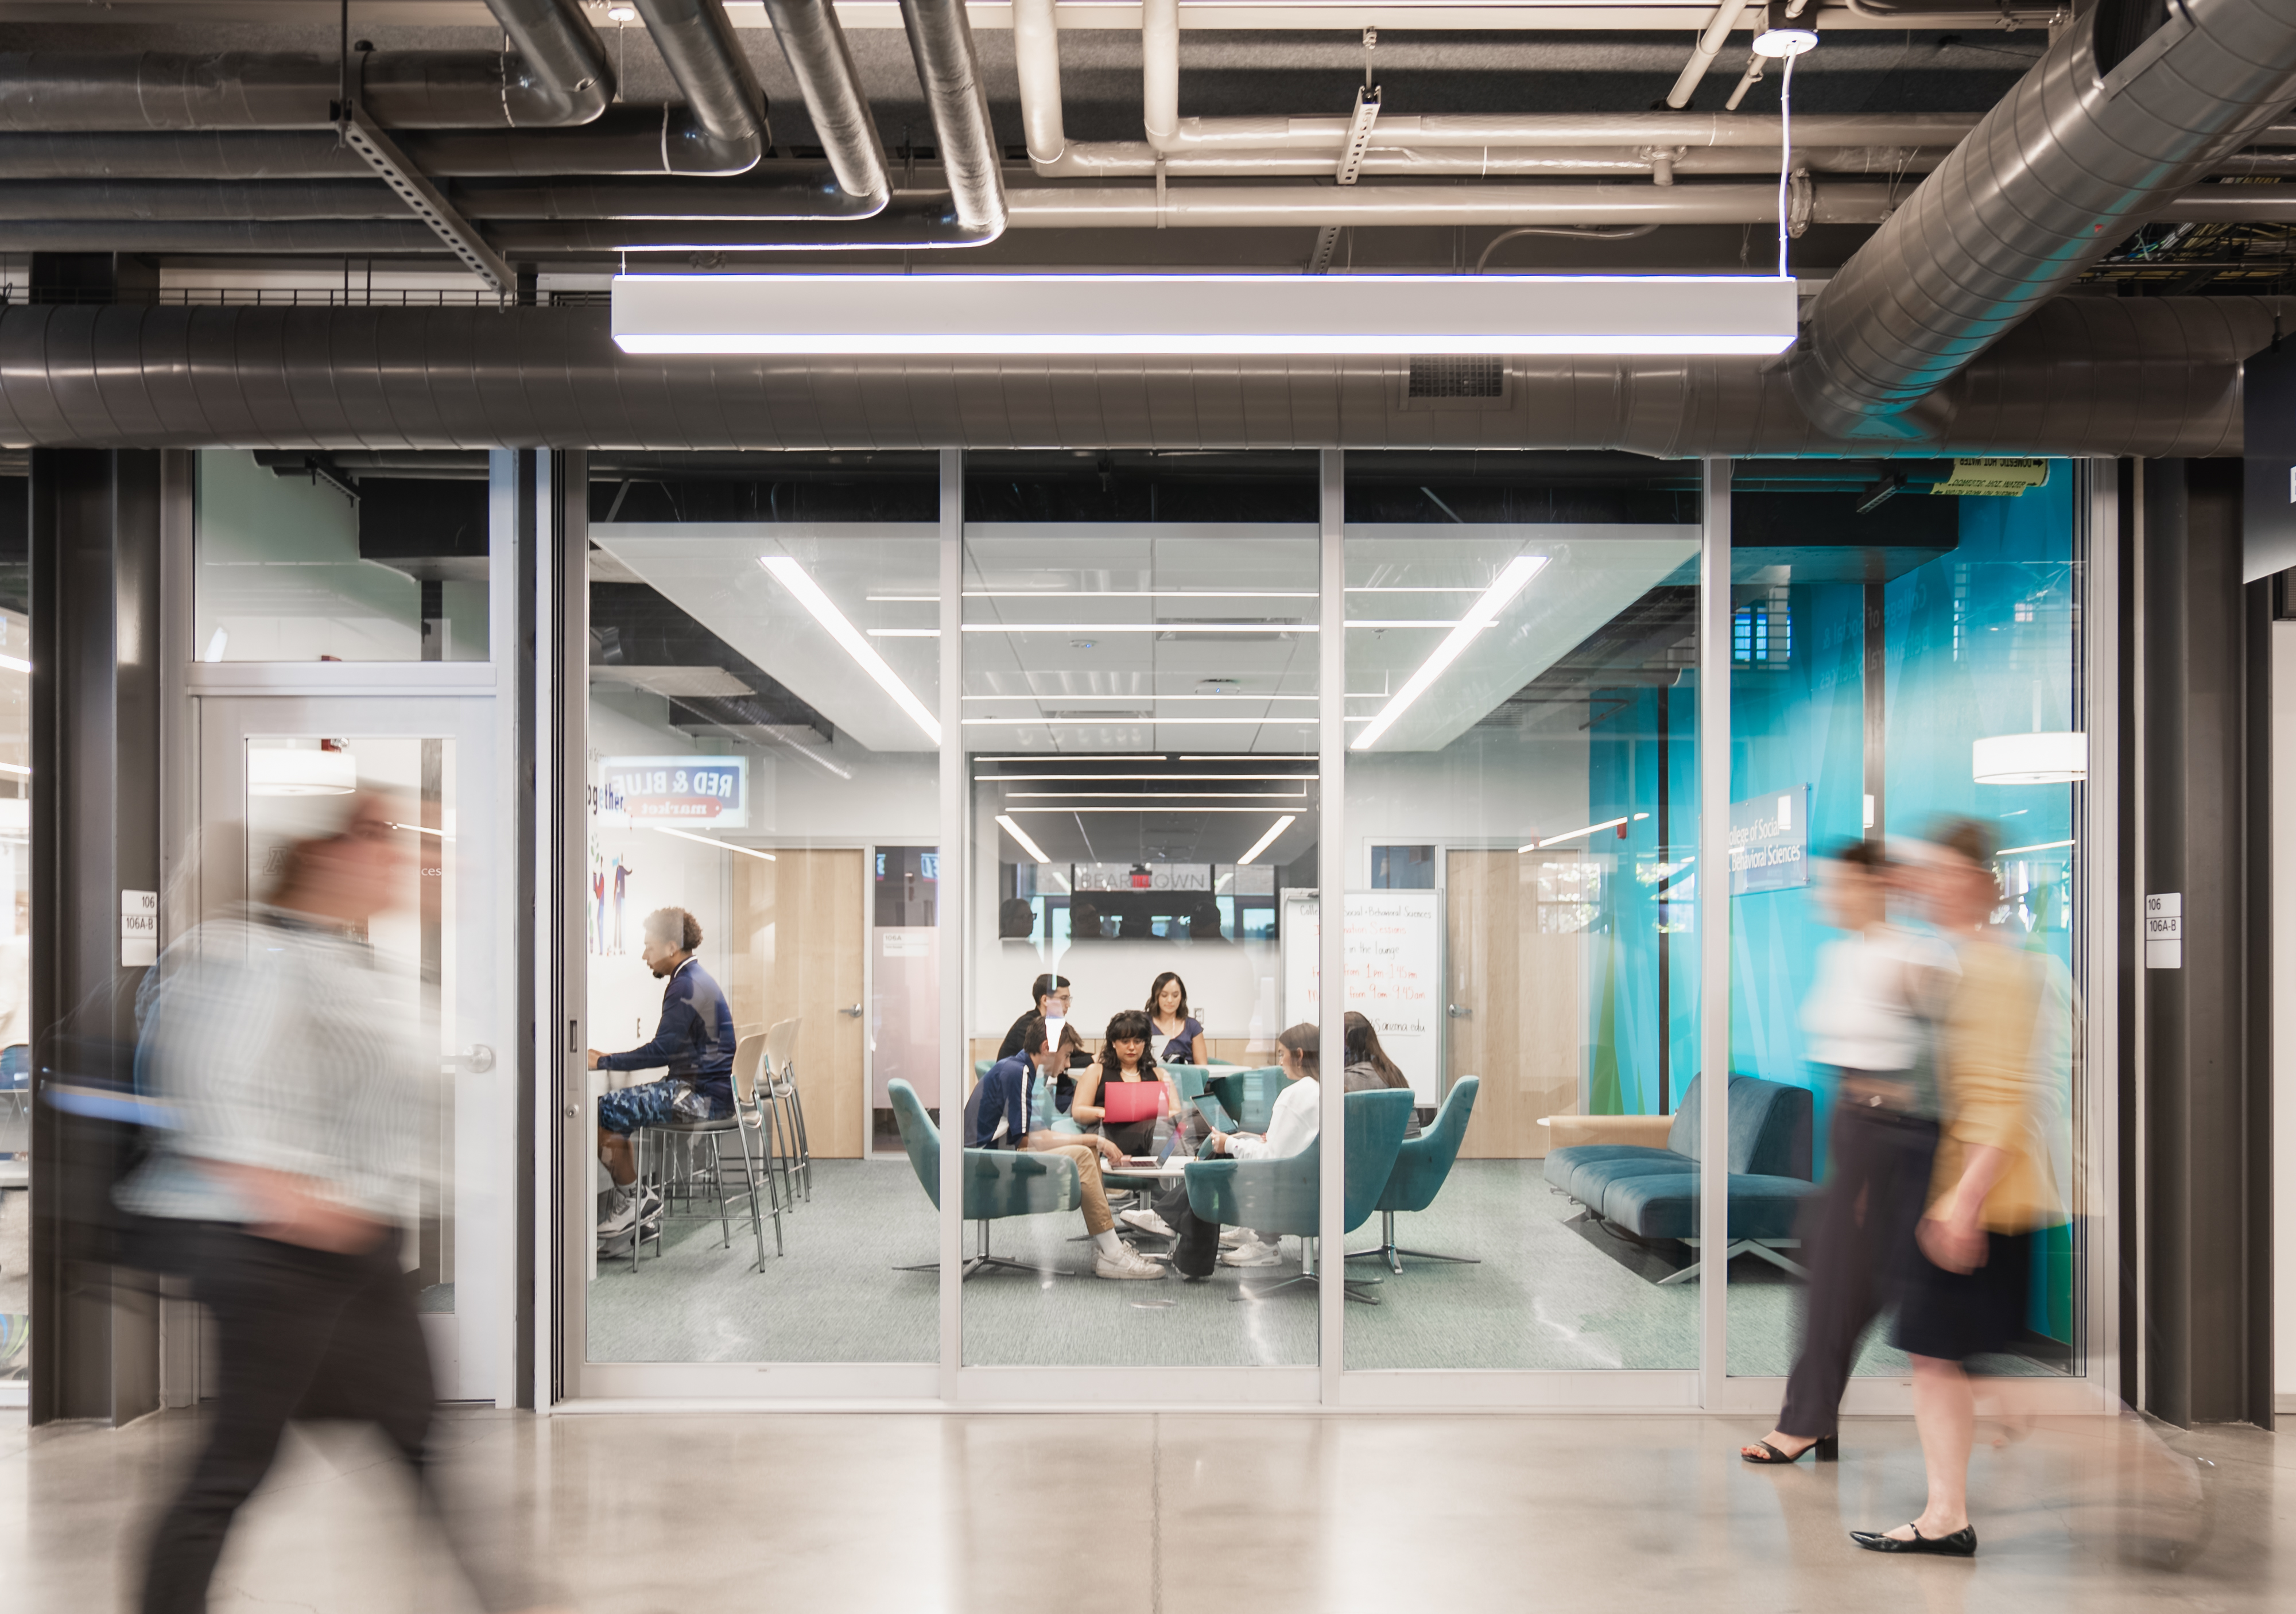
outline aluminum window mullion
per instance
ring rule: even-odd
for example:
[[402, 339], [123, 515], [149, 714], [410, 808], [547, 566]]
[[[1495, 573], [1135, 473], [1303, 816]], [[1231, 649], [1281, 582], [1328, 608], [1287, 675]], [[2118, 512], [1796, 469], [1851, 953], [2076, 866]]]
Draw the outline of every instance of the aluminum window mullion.
[[1703, 461], [1699, 600], [1697, 769], [1700, 811], [1696, 914], [1699, 967], [1701, 1116], [1700, 1365], [1702, 1405], [1711, 1410], [1725, 1406], [1727, 1384], [1727, 1217], [1726, 1168], [1730, 1058], [1730, 905], [1727, 856], [1730, 783], [1731, 460], [1718, 456]]
[[1325, 1405], [1337, 1402], [1344, 1361], [1345, 1301], [1344, 965], [1347, 856], [1344, 836], [1345, 758], [1344, 452], [1328, 448], [1320, 454], [1319, 509], [1318, 748], [1319, 751], [1318, 914], [1319, 1129], [1324, 1143], [1319, 1153], [1319, 1396]]
[[964, 1133], [962, 1117], [969, 1070], [964, 1019], [967, 889], [967, 795], [962, 727], [962, 570], [964, 471], [962, 451], [944, 448], [939, 455], [939, 806], [937, 840], [940, 863], [937, 925], [940, 934], [939, 995], [941, 1053], [939, 1247], [939, 1384], [943, 1403], [956, 1402], [963, 1356], [962, 1280]]

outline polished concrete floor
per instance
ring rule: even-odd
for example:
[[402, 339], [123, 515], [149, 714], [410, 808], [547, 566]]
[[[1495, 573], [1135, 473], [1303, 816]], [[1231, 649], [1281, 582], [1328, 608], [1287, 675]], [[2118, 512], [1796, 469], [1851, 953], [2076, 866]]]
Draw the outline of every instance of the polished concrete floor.
[[[744, 1609], [1158, 1614], [1204, 1606], [1254, 1610], [1811, 1610], [2099, 1614], [2170, 1606], [2229, 1614], [2296, 1607], [2296, 1441], [2246, 1429], [2165, 1430], [2132, 1418], [2053, 1421], [1974, 1461], [1972, 1505], [1983, 1545], [1975, 1561], [1878, 1558], [1852, 1547], [1844, 1529], [1902, 1521], [1920, 1506], [1920, 1463], [1909, 1422], [1853, 1421], [1839, 1466], [1751, 1470], [1733, 1454], [1759, 1421], [1691, 1416], [942, 1415], [930, 1413], [558, 1417], [484, 1413], [446, 1419], [440, 1436], [460, 1518], [494, 1552], [550, 1571], [575, 1605], [598, 1614], [693, 1614]], [[228, 1550], [214, 1607], [357, 1613], [471, 1607], [413, 1528], [397, 1471], [361, 1438], [327, 1429], [299, 1435]], [[123, 1607], [148, 1512], [199, 1431], [195, 1416], [167, 1414], [118, 1431], [86, 1426], [29, 1430], [12, 1413], [0, 1427], [0, 1577], [12, 1611], [86, 1614]]]

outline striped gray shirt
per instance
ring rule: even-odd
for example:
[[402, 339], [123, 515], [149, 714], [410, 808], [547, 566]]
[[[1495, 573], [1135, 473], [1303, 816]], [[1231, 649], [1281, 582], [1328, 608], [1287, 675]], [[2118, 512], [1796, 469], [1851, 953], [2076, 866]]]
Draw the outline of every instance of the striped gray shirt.
[[224, 1221], [251, 1219], [239, 1196], [198, 1161], [250, 1166], [302, 1176], [339, 1204], [390, 1222], [415, 1215], [422, 1167], [418, 1141], [434, 1083], [426, 1080], [414, 1035], [424, 1020], [414, 971], [382, 968], [366, 944], [295, 913], [252, 905], [199, 926], [167, 949], [140, 995], [143, 1025], [138, 1060], [144, 1089], [169, 1106], [174, 1120], [150, 1159], [119, 1191], [125, 1208], [155, 1217]]

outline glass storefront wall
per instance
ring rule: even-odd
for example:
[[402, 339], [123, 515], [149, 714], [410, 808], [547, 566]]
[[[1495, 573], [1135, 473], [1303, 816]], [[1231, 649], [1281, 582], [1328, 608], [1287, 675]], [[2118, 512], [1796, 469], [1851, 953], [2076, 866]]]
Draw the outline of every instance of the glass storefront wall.
[[[1507, 1401], [1718, 1404], [1719, 1375], [1784, 1375], [1799, 1337], [1802, 1213], [1829, 1178], [1837, 1077], [1814, 1065], [1801, 1013], [1833, 927], [1811, 889], [1823, 857], [1872, 830], [1897, 850], [1949, 813], [1983, 821], [2004, 896], [1990, 921], [2040, 980], [2052, 1159], [2070, 1193], [2095, 1118], [2079, 1069], [2083, 785], [1984, 776], [1984, 756], [2073, 746], [2084, 727], [2082, 466], [2013, 496], [1879, 489], [1890, 466], [1742, 462], [1729, 499], [1728, 612], [1708, 606], [1704, 466], [1604, 455], [1347, 455], [1339, 480], [1311, 455], [969, 455], [958, 489], [930, 456], [593, 456], [584, 968], [596, 1103], [641, 1105], [666, 985], [647, 956], [647, 915], [684, 909], [720, 994], [767, 1192], [753, 1225], [738, 1157], [672, 1133], [639, 1151], [635, 1238], [603, 1233], [589, 1272], [579, 1356], [589, 1364], [939, 1364], [943, 1389], [1007, 1402], [1067, 1385], [1059, 1370], [1292, 1370], [1267, 1397], [1297, 1398], [1313, 1365], [1351, 1402], [1472, 1394]], [[2035, 1241], [2027, 1324], [2009, 1371], [2094, 1378], [2103, 1357], [2083, 1325], [2089, 1243], [2062, 1228]], [[1381, 1046], [1323, 1049], [1319, 946], [1327, 849], [1343, 872], [1347, 1000]], [[1729, 1170], [1702, 1171], [1708, 992], [1727, 913]], [[941, 1148], [1017, 1115], [1030, 1149], [967, 1151], [962, 1203], [939, 1192]], [[1318, 1247], [1321, 1144], [1344, 1149], [1345, 1247]], [[1727, 654], [1729, 745], [1702, 731], [1701, 662]], [[955, 560], [961, 685], [944, 709], [941, 580]], [[1071, 1034], [1031, 1069], [1005, 1063], [1040, 1006]], [[1349, 1098], [1293, 1104], [1304, 1025], [1317, 1027], [1314, 1074]], [[1319, 619], [1339, 596], [1345, 687], [1319, 674]], [[947, 800], [962, 801], [962, 880], [941, 881]], [[1702, 774], [1726, 768], [1730, 824], [1701, 822]], [[611, 1222], [611, 1143], [577, 1192]], [[1345, 720], [1340, 791], [1318, 743], [1333, 701]], [[1882, 1323], [1856, 1371], [1901, 1378]], [[1909, 935], [1935, 930], [1909, 882], [1896, 915]], [[933, 1266], [954, 1230], [965, 1271], [945, 1284]], [[948, 971], [961, 971], [960, 1023], [940, 1015]], [[1718, 1213], [1730, 1233], [1720, 1262], [1702, 1239]]]
[[1350, 1240], [1350, 1274], [1384, 1279], [1381, 1306], [1350, 1308], [1345, 1361], [1349, 1369], [1688, 1370], [1699, 1365], [1698, 1289], [1680, 1281], [1697, 1213], [1698, 1174], [1669, 1141], [1670, 1116], [1696, 1090], [1699, 997], [1695, 946], [1699, 467], [1611, 455], [1349, 455], [1346, 487], [1348, 1087], [1354, 1092], [1402, 1080], [1415, 1107], [1374, 1216]]
[[[1034, 1083], [1029, 1151], [968, 1156], [968, 1249], [1019, 1264], [979, 1270], [964, 1287], [964, 1363], [1007, 1366], [1311, 1367], [1318, 1358], [1316, 1304], [1301, 1234], [1314, 1230], [1313, 1158], [1242, 1161], [1224, 1172], [1234, 1207], [1257, 1210], [1250, 1247], [1222, 1246], [1217, 1207], [1187, 1183], [1189, 1154], [1217, 1155], [1219, 1133], [1275, 1134], [1275, 1106], [1293, 1083], [1277, 1051], [1286, 1028], [1315, 1016], [1300, 987], [1295, 892], [1314, 886], [1319, 835], [1317, 460], [1312, 456], [979, 456], [968, 466], [964, 560], [964, 746], [975, 840], [966, 1025], [973, 1077], [999, 1096], [1045, 976], [1076, 1036]], [[1018, 1194], [1040, 1172], [1054, 1178], [1048, 1197]]]
[[931, 1133], [941, 1114], [938, 814], [938, 485], [934, 457], [595, 456], [591, 460], [585, 937], [591, 1102], [599, 1123], [600, 1159], [578, 1186], [599, 1228], [587, 1266], [586, 1359], [595, 1364], [928, 1363], [939, 1354]]
[[[1869, 1201], [1888, 1197], [1894, 1178], [1874, 1162], [1896, 1159], [1906, 1139], [1920, 1158], [1913, 1212], [1938, 1196], [1927, 1176], [1935, 1077], [1966, 1002], [1963, 983], [2016, 979], [2029, 998], [2013, 1056], [2035, 1087], [2034, 1130], [2061, 1197], [2072, 1203], [2086, 1174], [2077, 1164], [2084, 1099], [2074, 1085], [2082, 1044], [2086, 737], [2082, 615], [2088, 573], [2082, 495], [2087, 466], [2060, 460], [2025, 463], [2007, 491], [1956, 494], [1953, 462], [1741, 462], [1734, 468], [1732, 580], [1732, 1069], [1748, 1102], [1778, 1111], [1777, 1131], [1819, 1184], [1856, 1181]], [[1728, 1372], [1746, 1377], [1788, 1373], [1800, 1334], [1804, 1263], [1848, 1247], [1868, 1269], [1883, 1249], [1841, 1233], [1851, 1210], [1819, 1203], [1792, 1227], [1751, 1187], [1734, 1233], [1754, 1246], [1731, 1266]], [[1988, 1372], [2062, 1375], [2083, 1372], [2079, 1224], [2052, 1216], [2005, 1255], [2025, 1267], [2018, 1325]], [[1996, 901], [1971, 934], [1940, 909], [1931, 868], [1967, 853], [1996, 881]], [[1874, 960], [1904, 989], [1899, 1035], [1873, 1036], [1898, 995], [1845, 1012], [1837, 996]], [[1910, 1366], [1887, 1309], [1851, 1358], [1853, 1375], [1903, 1379]], [[1886, 889], [1861, 908], [1840, 860], [1860, 841], [1887, 855]], [[1891, 1069], [1863, 1071], [1834, 1061], [1861, 1055]]]

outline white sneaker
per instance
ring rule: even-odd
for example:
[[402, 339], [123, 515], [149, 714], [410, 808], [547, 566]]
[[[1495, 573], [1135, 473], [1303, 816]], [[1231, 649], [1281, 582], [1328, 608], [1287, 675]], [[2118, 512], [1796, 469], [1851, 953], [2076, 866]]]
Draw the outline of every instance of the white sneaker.
[[1256, 1236], [1247, 1235], [1247, 1239], [1222, 1254], [1219, 1259], [1223, 1265], [1236, 1267], [1263, 1267], [1276, 1265], [1280, 1257], [1280, 1242], [1261, 1242]]
[[1118, 1280], [1160, 1279], [1166, 1271], [1162, 1266], [1146, 1259], [1128, 1247], [1114, 1256], [1095, 1252], [1094, 1275], [1098, 1278]]
[[1250, 1229], [1239, 1226], [1228, 1226], [1222, 1231], [1219, 1240], [1220, 1247], [1224, 1249], [1234, 1249], [1247, 1242], [1257, 1241], [1256, 1233]]
[[1152, 1208], [1128, 1209], [1119, 1214], [1116, 1219], [1129, 1227], [1152, 1235], [1163, 1238], [1177, 1238], [1175, 1231]]
[[613, 1191], [608, 1208], [597, 1224], [597, 1236], [603, 1241], [628, 1232], [638, 1222], [641, 1209], [641, 1196], [634, 1186], [618, 1188]]

